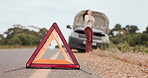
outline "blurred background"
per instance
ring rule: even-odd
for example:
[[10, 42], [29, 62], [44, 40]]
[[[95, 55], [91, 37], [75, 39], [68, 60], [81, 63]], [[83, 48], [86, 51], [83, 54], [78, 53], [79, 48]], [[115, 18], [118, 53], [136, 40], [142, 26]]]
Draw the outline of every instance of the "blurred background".
[[[45, 34], [54, 22], [57, 22], [60, 28], [66, 39], [67, 41], [70, 34], [71, 30], [67, 29], [66, 26], [71, 24], [72, 26], [75, 15], [82, 10], [86, 10], [89, 9], [105, 13], [109, 19], [110, 22], [109, 27], [111, 31], [110, 36], [113, 43], [117, 44], [125, 42], [128, 44], [133, 46], [138, 44], [142, 44], [147, 45], [148, 43], [147, 41], [143, 42], [139, 42], [140, 40], [143, 41], [142, 39], [143, 35], [139, 37], [139, 36], [137, 37], [141, 39], [133, 39], [138, 41], [134, 42], [130, 42], [131, 35], [132, 34], [141, 33], [147, 33], [148, 29], [147, 19], [148, 17], [148, 8], [147, 10], [148, 4], [147, 6], [148, 1], [146, 0], [111, 0], [113, 1], [105, 0], [76, 0], [0, 0], [0, 45], [19, 45], [28, 46], [26, 45], [34, 46], [39, 44], [41, 39]], [[52, 46], [55, 47], [55, 43], [52, 43]], [[129, 35], [128, 38], [124, 36]], [[119, 38], [124, 38], [121, 40], [117, 38]], [[145, 38], [148, 35], [144, 35]], [[122, 34], [122, 33], [126, 33], [127, 34]]]

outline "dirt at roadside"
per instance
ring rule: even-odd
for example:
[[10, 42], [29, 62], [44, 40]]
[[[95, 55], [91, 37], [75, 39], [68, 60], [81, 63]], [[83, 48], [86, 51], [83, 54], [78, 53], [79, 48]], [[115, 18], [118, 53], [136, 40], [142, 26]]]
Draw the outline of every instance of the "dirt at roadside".
[[[148, 58], [147, 55], [142, 54], [138, 54], [130, 53], [131, 54], [126, 53], [115, 55], [114, 56], [110, 54], [104, 54], [102, 55], [100, 51], [101, 50], [97, 50], [93, 51], [93, 52], [89, 54], [76, 52], [74, 53], [79, 60], [85, 63], [86, 63], [87, 66], [92, 69], [96, 71], [102, 76], [105, 78], [148, 78], [148, 60], [147, 62]], [[109, 55], [110, 55], [112, 56], [110, 57]], [[121, 58], [118, 57], [123, 57]], [[140, 65], [139, 63], [140, 61]], [[135, 61], [132, 61], [133, 60]]]

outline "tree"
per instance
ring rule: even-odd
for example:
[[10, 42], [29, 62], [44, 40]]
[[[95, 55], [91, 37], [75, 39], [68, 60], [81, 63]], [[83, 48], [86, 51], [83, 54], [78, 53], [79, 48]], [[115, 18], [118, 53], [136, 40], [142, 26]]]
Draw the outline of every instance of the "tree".
[[18, 34], [14, 36], [10, 39], [9, 40], [7, 44], [11, 45], [15, 45], [18, 44], [26, 46], [27, 45], [35, 45], [39, 44], [39, 37], [38, 37], [34, 35], [23, 33], [19, 33], [21, 34]]
[[2, 36], [4, 35], [0, 34], [0, 44], [3, 44], [3, 41], [2, 41], [4, 37]]
[[121, 25], [120, 24], [116, 24], [113, 30], [116, 31], [120, 31], [121, 29]]
[[127, 39], [128, 39], [128, 42], [130, 46], [143, 45], [148, 46], [148, 34], [142, 33], [137, 33], [139, 34], [129, 35]]
[[2, 34], [0, 34], [0, 40], [2, 40], [4, 38]]
[[137, 26], [133, 25], [131, 25], [131, 29], [130, 32], [131, 34], [135, 34], [138, 29], [139, 31], [139, 28]]
[[23, 30], [21, 26], [20, 27], [18, 26], [14, 26], [14, 28], [10, 28], [5, 32], [3, 33], [7, 35], [6, 39], [7, 38], [10, 39], [11, 38], [16, 34], [23, 33]]
[[3, 45], [1, 44], [6, 45], [25, 45], [23, 46], [30, 45], [38, 45], [40, 41], [41, 38], [47, 33], [47, 29], [45, 28], [38, 28], [39, 30], [39, 32], [33, 31], [35, 30], [30, 30], [26, 28], [25, 27], [20, 25], [21, 24], [17, 24], [13, 25], [13, 28], [9, 28], [6, 32], [3, 33], [7, 36], [5, 38], [3, 37], [5, 36], [0, 34], [0, 44]]
[[145, 31], [142, 33], [148, 33], [148, 26], [147, 26]]
[[135, 34], [138, 29], [139, 31], [139, 28], [135, 25], [128, 25], [124, 28], [128, 31], [126, 32], [129, 32], [129, 34]]
[[116, 24], [114, 28], [111, 30], [113, 34], [115, 30], [116, 32], [117, 30], [117, 35], [115, 36], [119, 37], [119, 38], [124, 36], [124, 32], [120, 24]]
[[41, 39], [42, 37], [43, 39], [43, 37], [47, 32], [48, 30], [45, 28], [40, 28], [38, 33]]

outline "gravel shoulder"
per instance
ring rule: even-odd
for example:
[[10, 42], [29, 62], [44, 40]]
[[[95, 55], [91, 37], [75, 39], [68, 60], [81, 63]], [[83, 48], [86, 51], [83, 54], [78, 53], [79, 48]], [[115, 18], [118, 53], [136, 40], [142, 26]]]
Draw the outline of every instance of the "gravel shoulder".
[[105, 78], [148, 78], [148, 59], [147, 54], [131, 53], [116, 53], [104, 52], [103, 54], [101, 50], [94, 50], [93, 52], [89, 54], [83, 53], [75, 52], [76, 57], [81, 61], [87, 65], [90, 69], [94, 70], [99, 73], [99, 74]]

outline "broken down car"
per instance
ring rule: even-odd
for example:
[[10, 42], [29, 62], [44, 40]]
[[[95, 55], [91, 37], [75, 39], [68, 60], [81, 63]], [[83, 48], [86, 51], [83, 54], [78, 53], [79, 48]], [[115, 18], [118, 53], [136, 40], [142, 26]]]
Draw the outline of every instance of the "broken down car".
[[[92, 29], [94, 33], [93, 38], [92, 47], [95, 48], [103, 46], [104, 47], [109, 47], [109, 44], [110, 42], [108, 34], [109, 34], [109, 21], [106, 15], [103, 13], [95, 11], [94, 10], [92, 16], [94, 17], [95, 21], [95, 23]], [[86, 11], [87, 10], [83, 10], [77, 14], [74, 19], [73, 25], [72, 27], [69, 25], [67, 25], [67, 29], [68, 28], [72, 30], [70, 37], [69, 35], [68, 43], [71, 49], [84, 50], [85, 50], [86, 38], [84, 31], [85, 27], [84, 26], [83, 15]]]

